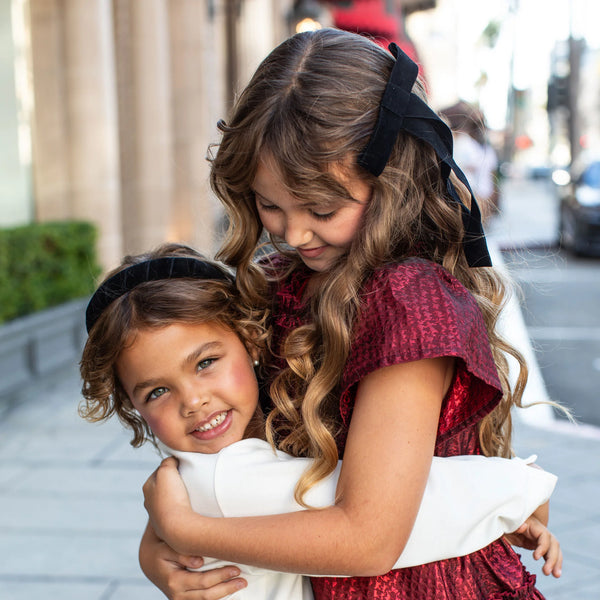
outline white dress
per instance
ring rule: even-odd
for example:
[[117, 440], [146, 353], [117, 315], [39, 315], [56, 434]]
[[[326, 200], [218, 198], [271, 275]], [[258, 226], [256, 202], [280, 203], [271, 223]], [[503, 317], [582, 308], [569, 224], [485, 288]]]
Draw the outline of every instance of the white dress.
[[[403, 568], [463, 555], [479, 550], [503, 535], [517, 529], [536, 508], [548, 500], [558, 479], [548, 472], [527, 466], [535, 457], [524, 460], [466, 456], [444, 457], [434, 457], [421, 505], [409, 539], [394, 568]], [[162, 445], [162, 451], [179, 459], [179, 470], [188, 492], [193, 510], [208, 517], [245, 517], [294, 512], [304, 509], [294, 501], [294, 487], [311, 459], [293, 458], [282, 452], [273, 450], [267, 442], [256, 439], [246, 439], [225, 448], [215, 455], [174, 451]], [[313, 598], [309, 578], [296, 574], [282, 573], [238, 564], [249, 586], [229, 597], [238, 600], [309, 600]], [[304, 499], [312, 507], [325, 507], [334, 504], [335, 492], [341, 466], [341, 461], [334, 473], [309, 490]], [[205, 557], [204, 566], [199, 570], [208, 570], [233, 563]]]

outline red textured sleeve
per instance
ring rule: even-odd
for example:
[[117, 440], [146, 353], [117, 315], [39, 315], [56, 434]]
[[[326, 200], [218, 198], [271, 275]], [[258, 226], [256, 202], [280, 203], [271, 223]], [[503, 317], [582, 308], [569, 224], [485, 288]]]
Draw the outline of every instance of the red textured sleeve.
[[[420, 259], [413, 259], [404, 263], [389, 266], [376, 272], [364, 288], [362, 311], [356, 329], [350, 354], [341, 384], [341, 416], [346, 421], [351, 414], [356, 384], [368, 374], [383, 367], [422, 359], [449, 356], [459, 359], [456, 379], [468, 384], [459, 406], [452, 406], [453, 415], [442, 427], [447, 430], [487, 412], [497, 403], [501, 387], [489, 343], [483, 317], [472, 295], [463, 285], [439, 265]], [[442, 413], [441, 424], [446, 416]]]

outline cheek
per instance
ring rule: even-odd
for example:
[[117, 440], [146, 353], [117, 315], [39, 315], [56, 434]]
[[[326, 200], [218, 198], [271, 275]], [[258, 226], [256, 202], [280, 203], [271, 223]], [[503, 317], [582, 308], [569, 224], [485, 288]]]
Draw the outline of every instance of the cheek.
[[362, 223], [361, 217], [356, 215], [352, 215], [336, 226], [336, 227], [328, 229], [333, 242], [340, 246], [349, 246], [356, 236]]
[[228, 385], [229, 389], [237, 390], [236, 399], [240, 404], [255, 403], [258, 396], [258, 384], [253, 370], [245, 368], [231, 369]]
[[270, 233], [274, 235], [279, 235], [281, 234], [279, 222], [277, 218], [274, 214], [270, 214], [264, 211], [259, 212], [259, 217], [264, 228]]
[[352, 218], [348, 228], [349, 233], [349, 237], [351, 240], [355, 238], [363, 225], [365, 217], [364, 214], [367, 207], [362, 207]]
[[158, 410], [154, 410], [150, 412], [148, 410], [139, 411], [143, 419], [154, 433], [160, 438], [161, 438], [168, 429], [169, 420], [167, 415], [162, 411]]

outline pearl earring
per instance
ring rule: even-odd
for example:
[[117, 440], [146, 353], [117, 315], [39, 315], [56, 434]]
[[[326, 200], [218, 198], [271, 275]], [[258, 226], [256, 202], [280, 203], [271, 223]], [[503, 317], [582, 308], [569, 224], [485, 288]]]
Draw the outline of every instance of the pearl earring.
[[260, 363], [259, 362], [258, 360], [254, 360], [253, 365], [255, 366], [253, 367], [258, 367]]

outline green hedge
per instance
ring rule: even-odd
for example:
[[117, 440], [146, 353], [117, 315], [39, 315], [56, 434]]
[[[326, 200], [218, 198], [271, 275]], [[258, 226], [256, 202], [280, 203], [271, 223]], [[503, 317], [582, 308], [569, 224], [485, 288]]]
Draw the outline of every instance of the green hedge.
[[9, 229], [0, 229], [0, 323], [88, 295], [93, 291], [97, 277], [101, 271], [95, 252], [96, 230], [93, 225], [85, 222], [57, 222], [35, 224]]

